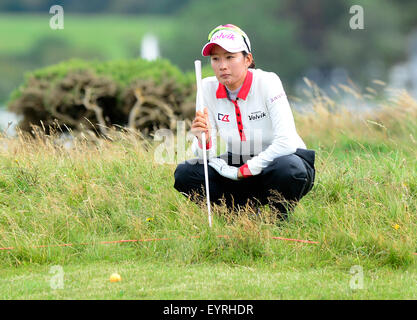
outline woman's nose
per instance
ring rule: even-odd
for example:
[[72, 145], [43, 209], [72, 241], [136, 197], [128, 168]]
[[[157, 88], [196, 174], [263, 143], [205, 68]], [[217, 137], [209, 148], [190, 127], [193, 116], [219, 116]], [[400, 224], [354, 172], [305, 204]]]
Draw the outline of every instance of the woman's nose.
[[220, 64], [220, 70], [225, 70], [227, 67], [227, 63], [225, 61], [221, 61]]

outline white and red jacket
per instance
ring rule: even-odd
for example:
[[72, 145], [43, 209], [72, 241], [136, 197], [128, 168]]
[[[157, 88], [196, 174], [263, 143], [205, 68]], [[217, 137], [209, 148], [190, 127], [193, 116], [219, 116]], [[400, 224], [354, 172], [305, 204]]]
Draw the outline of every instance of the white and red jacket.
[[[242, 155], [255, 155], [239, 169], [244, 177], [259, 174], [274, 158], [294, 153], [297, 148], [306, 148], [305, 144], [296, 131], [293, 115], [280, 79], [274, 72], [266, 72], [260, 69], [248, 69], [247, 75], [235, 101], [229, 100], [225, 86], [220, 83], [215, 76], [202, 79], [202, 86], [204, 105], [209, 110], [209, 120], [212, 128], [211, 137], [206, 146], [208, 158], [217, 156], [217, 134], [226, 142], [227, 152]], [[203, 158], [202, 144], [195, 138], [192, 145], [192, 150], [197, 157]]]

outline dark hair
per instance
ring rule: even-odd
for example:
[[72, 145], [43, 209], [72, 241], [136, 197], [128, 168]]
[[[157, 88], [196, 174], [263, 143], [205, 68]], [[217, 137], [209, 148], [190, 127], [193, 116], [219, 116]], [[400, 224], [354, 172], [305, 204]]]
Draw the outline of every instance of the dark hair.
[[[255, 62], [253, 58], [252, 61], [252, 62], [250, 66], [248, 67], [251, 68], [255, 68]], [[246, 51], [242, 51], [243, 56], [246, 57], [248, 54]]]

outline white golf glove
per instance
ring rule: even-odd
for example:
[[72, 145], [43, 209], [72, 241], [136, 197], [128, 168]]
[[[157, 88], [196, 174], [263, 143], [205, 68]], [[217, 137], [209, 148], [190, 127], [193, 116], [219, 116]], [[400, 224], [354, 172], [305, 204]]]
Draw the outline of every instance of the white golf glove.
[[234, 180], [238, 180], [238, 171], [239, 169], [237, 167], [229, 166], [226, 161], [220, 158], [212, 158], [211, 160], [210, 158], [208, 165], [209, 165], [213, 168], [221, 175], [227, 178]]

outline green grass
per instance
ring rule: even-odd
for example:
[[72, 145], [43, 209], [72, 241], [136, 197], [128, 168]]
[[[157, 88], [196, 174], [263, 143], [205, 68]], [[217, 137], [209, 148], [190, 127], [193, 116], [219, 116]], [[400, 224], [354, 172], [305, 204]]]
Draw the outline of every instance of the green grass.
[[83, 48], [94, 49], [99, 52], [104, 52], [104, 56], [111, 59], [117, 59], [131, 57], [126, 53], [127, 48], [131, 48], [137, 57], [140, 53], [140, 42], [142, 38], [147, 32], [151, 32], [156, 35], [162, 38], [169, 37], [173, 22], [168, 17], [146, 16], [89, 15], [87, 16], [64, 12], [64, 30], [52, 30], [48, 24], [52, 15], [46, 14], [45, 15], [5, 14], [0, 14], [0, 28], [9, 32], [2, 32], [2, 38], [0, 44], [0, 53], [5, 54], [20, 54], [28, 51], [37, 41], [43, 37], [54, 37], [66, 40], [72, 45], [79, 48]]
[[[242, 208], [237, 212], [230, 212], [221, 206], [213, 206], [213, 229], [208, 228], [206, 209], [188, 200], [173, 188], [175, 164], [158, 164], [154, 159], [155, 144], [149, 144], [134, 133], [112, 131], [113, 142], [98, 141], [92, 144], [79, 137], [73, 149], [67, 150], [54, 143], [54, 137], [43, 137], [33, 140], [21, 135], [14, 139], [0, 138], [0, 247], [14, 247], [13, 251], [0, 251], [0, 296], [7, 299], [62, 298], [112, 299], [127, 298], [170, 299], [334, 299], [416, 299], [417, 250], [417, 203], [416, 102], [410, 99], [399, 100], [394, 107], [367, 117], [384, 124], [386, 131], [381, 131], [351, 116], [325, 113], [302, 117], [297, 115], [297, 128], [309, 147], [317, 150], [315, 187], [298, 205], [288, 221], [278, 224], [268, 206], [264, 207], [262, 218], [254, 218], [251, 208]], [[65, 270], [65, 289], [54, 291], [49, 286], [49, 267], [60, 264]], [[364, 274], [364, 290], [352, 290], [349, 285], [352, 276], [349, 272], [354, 265], [362, 266]], [[102, 240], [173, 238], [169, 240], [111, 244], [99, 244]], [[310, 244], [273, 240], [273, 236], [313, 240], [320, 243]], [[121, 283], [112, 284], [107, 280], [112, 272], [119, 272], [123, 278]], [[73, 243], [73, 247], [55, 247], [66, 243]], [[46, 248], [34, 248], [42, 245], [51, 245]]]
[[[9, 268], [0, 270], [0, 299], [148, 299], [274, 299], [417, 299], [417, 273], [403, 270], [396, 271], [386, 268], [364, 270], [363, 289], [350, 288], [351, 275], [348, 270], [331, 267], [298, 269], [284, 264], [270, 264], [259, 263], [249, 266], [236, 264], [212, 263], [199, 263], [188, 265], [181, 265], [170, 263], [135, 261], [124, 261], [117, 263], [107, 262], [63, 265], [63, 272], [64, 285], [62, 289], [52, 289], [51, 280], [55, 275], [51, 270], [51, 266], [26, 266], [17, 270]], [[109, 277], [113, 272], [118, 272], [123, 279], [119, 282], [110, 284]]]

